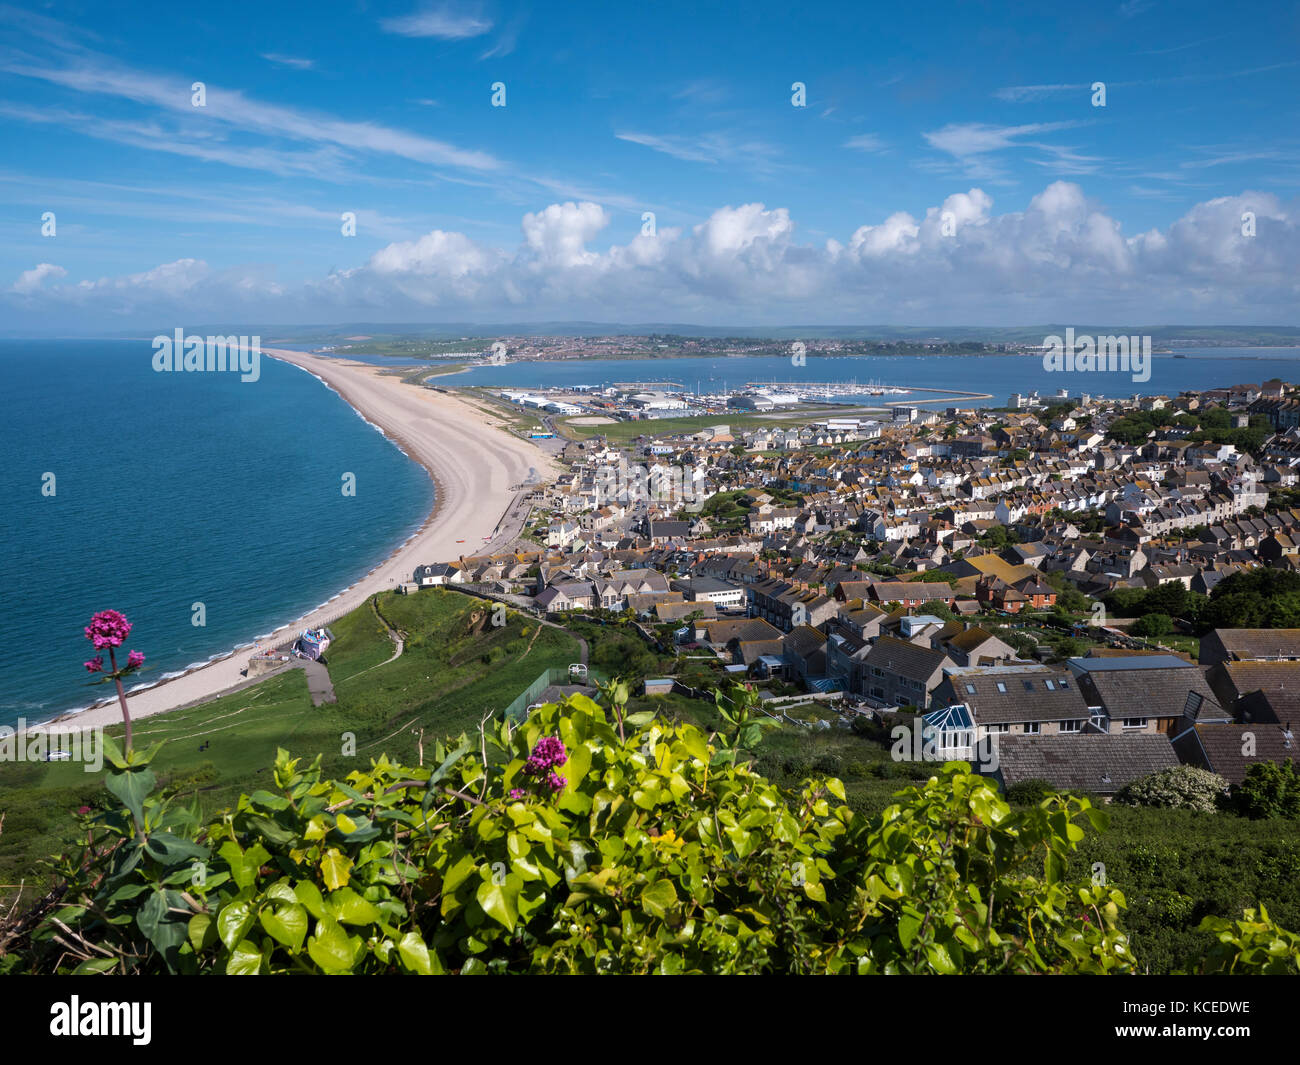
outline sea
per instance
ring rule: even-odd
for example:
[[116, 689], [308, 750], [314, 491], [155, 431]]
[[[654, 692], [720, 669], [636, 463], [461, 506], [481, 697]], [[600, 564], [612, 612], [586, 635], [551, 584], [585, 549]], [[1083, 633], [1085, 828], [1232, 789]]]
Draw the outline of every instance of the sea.
[[[147, 669], [131, 681], [141, 687], [247, 646], [332, 598], [415, 533], [433, 505], [433, 486], [426, 472], [319, 380], [299, 368], [262, 356], [258, 381], [242, 382], [238, 373], [155, 373], [150, 340], [0, 340], [0, 378], [5, 384], [0, 456], [0, 725], [40, 721], [109, 696], [109, 687], [90, 684], [82, 663], [93, 655], [82, 631], [94, 612], [112, 607], [135, 623], [126, 648], [145, 652]], [[702, 358], [510, 362], [437, 377], [438, 385], [524, 388], [652, 382], [703, 393], [737, 389], [748, 383], [871, 382], [894, 388], [933, 388], [992, 394], [990, 400], [960, 400], [965, 405], [1004, 405], [1011, 392], [1119, 397], [1203, 389], [1275, 378], [1300, 382], [1300, 349], [1206, 348], [1153, 356], [1148, 381], [1117, 373], [1048, 372], [1039, 357], [1006, 355], [810, 357], [798, 368], [787, 358]], [[904, 391], [867, 402], [931, 398], [933, 393]], [[355, 475], [355, 495], [343, 492], [344, 474]], [[400, 361], [376, 357], [362, 360], [392, 367]]]
[[[438, 385], [530, 388], [590, 385], [599, 387], [636, 382], [660, 382], [677, 389], [702, 393], [740, 390], [750, 383], [773, 383], [797, 388], [810, 382], [876, 384], [905, 390], [866, 403], [934, 399], [934, 394], [909, 389], [946, 389], [991, 395], [987, 400], [959, 399], [952, 406], [1005, 406], [1011, 393], [1035, 391], [1048, 398], [1063, 390], [1069, 396], [1088, 395], [1112, 398], [1157, 394], [1176, 395], [1178, 391], [1259, 382], [1273, 378], [1300, 382], [1300, 348], [1181, 348], [1177, 354], [1152, 354], [1148, 381], [1134, 381], [1132, 373], [1110, 372], [1048, 371], [1041, 356], [986, 354], [975, 356], [924, 355], [807, 357], [802, 367], [794, 365], [789, 357], [738, 357], [604, 360], [510, 361], [500, 365], [485, 365], [431, 379]], [[839, 397], [831, 401], [862, 404], [863, 398]]]
[[[112, 695], [111, 685], [92, 685], [82, 663], [94, 655], [83, 630], [96, 610], [117, 609], [135, 625], [124, 648], [146, 654], [146, 669], [131, 678], [131, 687], [145, 686], [248, 645], [336, 596], [417, 531], [433, 505], [434, 489], [429, 474], [315, 376], [264, 355], [256, 382], [227, 372], [155, 372], [152, 343], [146, 340], [0, 340], [0, 378], [4, 383], [0, 452], [0, 725], [40, 721]], [[346, 474], [354, 475], [355, 494], [344, 494]]]

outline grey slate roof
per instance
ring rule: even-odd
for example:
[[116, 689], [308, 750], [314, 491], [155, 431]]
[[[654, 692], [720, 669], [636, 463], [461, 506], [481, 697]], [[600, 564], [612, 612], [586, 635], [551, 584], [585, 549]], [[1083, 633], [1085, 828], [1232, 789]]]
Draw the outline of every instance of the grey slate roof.
[[1169, 740], [1164, 734], [1110, 735], [1083, 734], [1075, 736], [1033, 736], [1005, 735], [997, 737], [996, 748], [999, 761], [998, 775], [1005, 787], [1032, 779], [1044, 779], [1056, 787], [1101, 795], [1112, 795], [1126, 784], [1180, 763]]

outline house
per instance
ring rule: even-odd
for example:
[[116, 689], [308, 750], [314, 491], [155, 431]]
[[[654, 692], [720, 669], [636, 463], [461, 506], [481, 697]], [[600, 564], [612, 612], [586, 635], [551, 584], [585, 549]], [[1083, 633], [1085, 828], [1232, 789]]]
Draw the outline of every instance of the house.
[[684, 578], [671, 581], [671, 588], [681, 592], [685, 598], [692, 601], [709, 602], [724, 608], [736, 608], [744, 605], [747, 599], [746, 591], [740, 584], [707, 576], [699, 576], [692, 578]]
[[956, 597], [951, 585], [947, 583], [914, 581], [877, 581], [870, 584], [870, 599], [880, 603], [898, 603], [903, 606], [911, 608], [923, 607], [929, 604], [940, 603], [950, 606]]
[[881, 705], [913, 705], [924, 709], [930, 705], [933, 693], [942, 681], [944, 668], [954, 665], [946, 653], [888, 636], [881, 636], [865, 657], [864, 695]]
[[1130, 783], [1179, 764], [1179, 759], [1167, 736], [1155, 734], [1114, 735], [1086, 734], [1078, 736], [1004, 736], [999, 738], [996, 749], [998, 763], [995, 778], [1004, 789], [1029, 780], [1045, 780], [1054, 787], [1109, 798]]
[[1300, 661], [1300, 629], [1215, 629], [1201, 638], [1198, 658], [1203, 666], [1211, 666], [1224, 661]]
[[[1238, 719], [1246, 720], [1245, 714], [1250, 713], [1250, 720], [1279, 720], [1279, 712], [1288, 717], [1293, 707], [1300, 710], [1300, 661], [1227, 660], [1218, 663], [1207, 670], [1207, 679], [1221, 706]], [[1294, 719], [1300, 722], [1300, 712]]]
[[1209, 720], [1226, 721], [1230, 718], [1221, 708], [1202, 670], [1194, 664], [1173, 655], [1120, 655], [1071, 659], [1068, 666], [1078, 678], [1082, 693], [1090, 706], [1105, 716], [1097, 726], [1112, 734], [1158, 733], [1176, 734], [1189, 724]]
[[[958, 666], [987, 666], [998, 665], [1017, 657], [1015, 649], [979, 626], [960, 622], [952, 624], [932, 639], [932, 647], [946, 652]], [[959, 630], [954, 633], [947, 630], [953, 626], [959, 626]]]
[[539, 607], [549, 612], [592, 609], [597, 605], [594, 586], [590, 581], [551, 584], [534, 598], [534, 603]]
[[954, 667], [944, 670], [944, 679], [935, 691], [934, 700], [937, 705], [964, 705], [969, 709], [975, 731], [974, 742], [981, 743], [988, 735], [1067, 736], [1075, 737], [1084, 734], [1093, 715], [1070, 669], [1036, 664], [991, 666]]
[[1183, 762], [1218, 774], [1234, 786], [1242, 783], [1252, 765], [1262, 761], [1298, 763], [1299, 746], [1289, 725], [1236, 723], [1199, 723], [1172, 740], [1174, 748]]
[[423, 587], [440, 586], [451, 583], [462, 583], [463, 578], [460, 570], [452, 564], [446, 563], [436, 563], [416, 567], [413, 574], [413, 580], [416, 585]]
[[826, 646], [828, 638], [818, 630], [808, 625], [795, 626], [784, 638], [782, 656], [787, 676], [804, 682], [825, 677], [828, 671]]
[[836, 616], [840, 605], [833, 600], [814, 592], [805, 591], [788, 582], [771, 579], [750, 584], [748, 588], [749, 610], [754, 616], [764, 618], [787, 633], [796, 625], [804, 623], [818, 628]]

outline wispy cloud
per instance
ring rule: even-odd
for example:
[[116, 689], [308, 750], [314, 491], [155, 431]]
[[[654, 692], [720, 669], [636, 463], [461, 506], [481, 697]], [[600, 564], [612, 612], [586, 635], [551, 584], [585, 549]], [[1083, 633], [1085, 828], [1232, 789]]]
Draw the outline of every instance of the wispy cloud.
[[640, 145], [685, 161], [713, 164], [742, 164], [754, 172], [766, 173], [790, 168], [779, 161], [781, 150], [772, 144], [759, 140], [735, 140], [727, 133], [706, 133], [693, 138], [671, 135], [660, 135], [631, 131], [615, 132], [616, 139]]
[[950, 123], [936, 131], [923, 133], [924, 138], [930, 146], [959, 158], [963, 158], [997, 151], [1012, 147], [1019, 147], [1021, 138], [1073, 127], [1080, 124], [1074, 120], [1048, 123], [1038, 123], [1015, 126], [996, 126], [979, 123]]
[[1009, 102], [1018, 102], [1035, 101], [1069, 93], [1089, 91], [1090, 86], [1086, 84], [1045, 84], [1003, 87], [993, 93], [994, 97]]
[[[1050, 158], [1039, 164], [1066, 173], [1087, 173], [1094, 169], [1098, 160], [1074, 154], [1071, 149], [1045, 143], [1032, 138], [1082, 124], [1076, 120], [1046, 123], [1035, 123], [1016, 126], [997, 126], [980, 123], [950, 123], [938, 130], [923, 133], [924, 139], [931, 147], [952, 157], [960, 171], [969, 178], [1007, 183], [1007, 173], [990, 158], [997, 153], [1012, 149], [1031, 149], [1045, 152]], [[936, 165], [922, 163], [923, 168], [942, 171], [952, 169], [951, 164]]]
[[879, 153], [885, 151], [887, 146], [883, 140], [875, 134], [868, 133], [852, 136], [844, 142], [843, 147], [871, 153]]
[[277, 65], [283, 66], [298, 70], [309, 70], [315, 68], [315, 60], [301, 58], [275, 53], [261, 53], [262, 58]]
[[[1123, 81], [1107, 81], [1108, 88], [1124, 88], [1210, 82], [1235, 79], [1292, 67], [1300, 65], [1300, 61], [1288, 61], [1238, 70]], [[1091, 91], [1090, 84], [1051, 84], [1010, 86], [997, 89], [992, 94], [995, 98], [1010, 102], [1033, 102], [1066, 93]]]
[[494, 24], [489, 20], [474, 14], [454, 10], [450, 5], [428, 6], [412, 14], [380, 19], [380, 26], [385, 32], [410, 37], [425, 37], [446, 40], [459, 40], [473, 38], [488, 33]]
[[515, 50], [527, 18], [525, 14], [519, 14], [510, 20], [503, 29], [496, 41], [478, 57], [482, 60], [511, 55]]
[[[417, 163], [454, 166], [477, 171], [498, 170], [502, 164], [489, 154], [369, 122], [348, 121], [287, 106], [268, 104], [247, 97], [241, 92], [208, 87], [206, 106], [201, 109], [191, 106], [189, 80], [173, 79], [85, 60], [74, 66], [54, 67], [0, 60], [0, 70], [57, 84], [87, 96], [100, 95], [115, 96], [158, 107], [170, 113], [201, 117], [228, 128], [325, 145], [349, 153], [376, 153], [397, 156]], [[185, 135], [195, 136], [193, 123], [186, 123]], [[193, 144], [172, 149], [186, 153]]]
[[1155, 0], [1125, 0], [1119, 6], [1118, 10], [1121, 17], [1128, 19], [1135, 18], [1156, 6]]

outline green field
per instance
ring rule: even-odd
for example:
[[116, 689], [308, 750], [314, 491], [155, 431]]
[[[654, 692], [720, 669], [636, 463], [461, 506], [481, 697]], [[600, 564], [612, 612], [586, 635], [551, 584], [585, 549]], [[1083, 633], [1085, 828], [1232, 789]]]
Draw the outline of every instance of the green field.
[[[383, 753], [394, 760], [416, 762], [419, 730], [424, 729], [429, 749], [435, 739], [474, 729], [485, 713], [501, 711], [544, 670], [575, 662], [580, 646], [569, 634], [510, 611], [504, 626], [491, 627], [488, 604], [450, 591], [427, 590], [408, 596], [382, 592], [376, 604], [391, 626], [408, 634], [403, 655], [389, 662], [395, 648], [371, 602], [331, 625], [337, 638], [326, 657], [339, 702], [313, 708], [301, 669], [278, 674], [257, 685], [199, 706], [139, 720], [134, 729], [136, 746], [166, 741], [153, 765], [163, 782], [182, 794], [196, 796], [205, 813], [213, 814], [265, 780], [279, 746], [304, 757], [321, 753], [330, 774], [341, 777]], [[102, 801], [101, 775], [72, 762], [3, 762], [0, 771], [0, 906], [19, 882], [43, 879], [37, 862], [60, 851], [73, 823], [65, 814]], [[355, 756], [343, 754], [349, 733], [355, 738]], [[120, 738], [119, 725], [108, 732]]]

